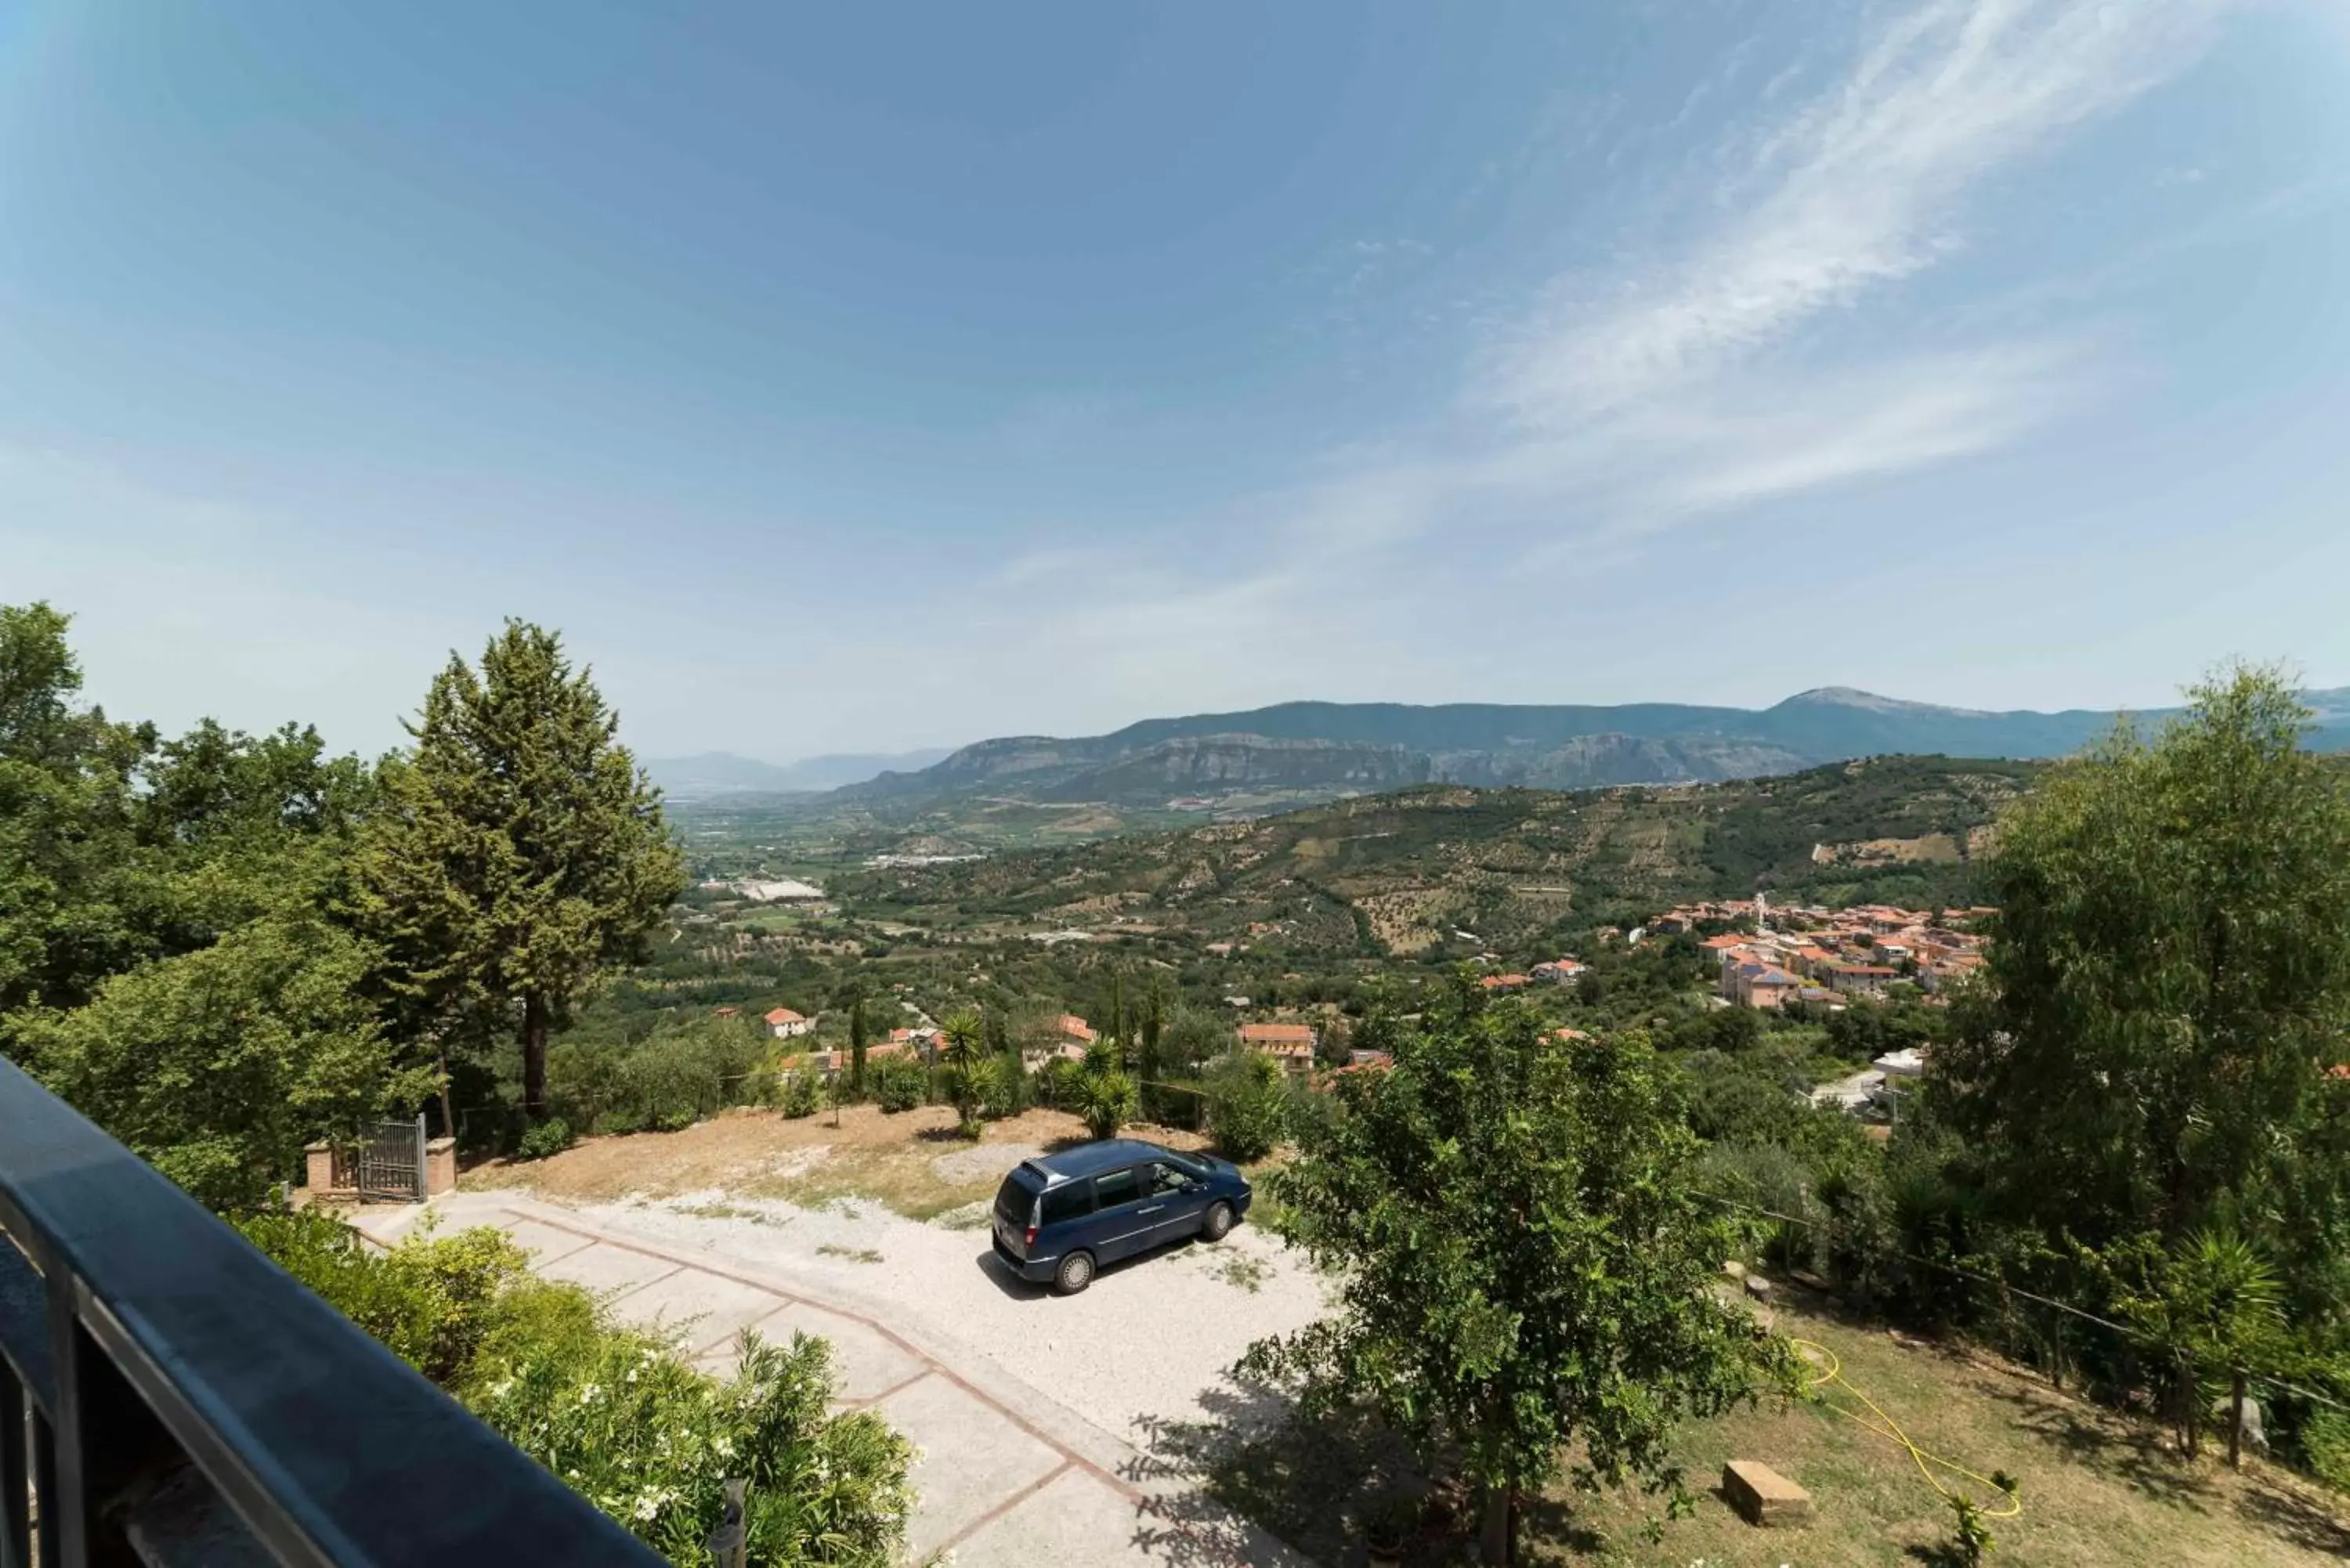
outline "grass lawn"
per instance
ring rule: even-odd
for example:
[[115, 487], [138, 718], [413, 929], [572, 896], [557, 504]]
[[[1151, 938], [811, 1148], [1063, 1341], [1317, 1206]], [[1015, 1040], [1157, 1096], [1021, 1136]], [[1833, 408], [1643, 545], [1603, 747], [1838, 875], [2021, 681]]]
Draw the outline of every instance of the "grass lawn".
[[[2350, 1501], [2250, 1457], [2240, 1474], [2210, 1451], [2192, 1466], [2173, 1455], [2158, 1430], [2071, 1398], [1997, 1363], [1893, 1339], [1882, 1329], [1782, 1306], [1776, 1326], [1835, 1351], [1846, 1379], [1880, 1405], [1920, 1447], [1984, 1476], [2003, 1469], [2021, 1481], [2022, 1516], [1996, 1522], [1991, 1568], [2088, 1568], [2143, 1564], [2234, 1568], [2337, 1563], [2350, 1557]], [[1660, 1509], [1642, 1493], [1580, 1495], [1563, 1483], [1529, 1509], [1521, 1528], [1521, 1562], [1554, 1565], [1638, 1564], [1642, 1568], [1871, 1568], [1882, 1564], [1949, 1564], [1950, 1510], [1900, 1446], [1815, 1403], [1745, 1411], [1686, 1428], [1674, 1447], [1697, 1501], [1693, 1516], [1666, 1522], [1659, 1543], [1643, 1540], [1642, 1523]], [[1370, 1431], [1265, 1427], [1259, 1408], [1245, 1438], [1195, 1428], [1172, 1453], [1207, 1470], [1217, 1495], [1326, 1563], [1348, 1560], [1353, 1516], [1406, 1468], [1394, 1446]], [[1812, 1491], [1817, 1517], [1806, 1527], [1761, 1532], [1736, 1516], [1717, 1491], [1723, 1462], [1735, 1457], [1766, 1462]], [[1471, 1562], [1470, 1542], [1424, 1542], [1414, 1562]], [[1847, 1393], [1829, 1389], [1838, 1402], [1860, 1408]]]
[[[2002, 1469], [2020, 1480], [2021, 1516], [1994, 1523], [1997, 1563], [2012, 1568], [2133, 1563], [2206, 1568], [2338, 1562], [2350, 1553], [2350, 1501], [2255, 1459], [2235, 1473], [2210, 1450], [2193, 1465], [2176, 1456], [2158, 1429], [2072, 1398], [1991, 1360], [1897, 1344], [1881, 1329], [1782, 1308], [1781, 1331], [1826, 1345], [1842, 1361], [1843, 1377], [1885, 1409], [1920, 1448], [1985, 1476]], [[1736, 1568], [1750, 1564], [1835, 1568], [1908, 1561], [1936, 1563], [1950, 1535], [1950, 1511], [1901, 1446], [1814, 1402], [1782, 1412], [1765, 1407], [1690, 1428], [1677, 1448], [1694, 1489], [1705, 1489], [1693, 1517], [1668, 1523], [1659, 1546], [1638, 1538], [1646, 1511], [1638, 1498], [1575, 1498], [1571, 1515], [1559, 1511], [1563, 1492], [1540, 1514], [1534, 1563], [1607, 1562]], [[1808, 1528], [1766, 1534], [1743, 1523], [1717, 1494], [1722, 1464], [1731, 1458], [1762, 1459], [1813, 1492], [1817, 1517]], [[1831, 1386], [1827, 1397], [1858, 1409], [1851, 1396]]]

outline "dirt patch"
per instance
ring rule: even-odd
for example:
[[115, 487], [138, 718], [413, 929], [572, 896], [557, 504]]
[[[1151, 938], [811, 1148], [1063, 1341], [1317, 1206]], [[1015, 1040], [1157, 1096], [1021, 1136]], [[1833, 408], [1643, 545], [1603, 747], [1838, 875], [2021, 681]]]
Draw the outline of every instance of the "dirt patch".
[[[466, 1188], [522, 1187], [557, 1200], [600, 1200], [706, 1194], [781, 1199], [809, 1207], [840, 1199], [870, 1198], [911, 1219], [928, 1220], [991, 1198], [1005, 1171], [1026, 1157], [1087, 1140], [1083, 1121], [1069, 1113], [1039, 1109], [986, 1125], [976, 1145], [959, 1137], [951, 1106], [928, 1106], [895, 1115], [860, 1105], [797, 1119], [760, 1108], [733, 1111], [680, 1131], [588, 1138], [561, 1155], [535, 1162], [493, 1161], [464, 1175]], [[1139, 1125], [1127, 1133], [1179, 1149], [1201, 1149], [1207, 1141], [1198, 1134]]]
[[1955, 862], [1963, 856], [1960, 844], [1948, 834], [1933, 834], [1908, 839], [1880, 839], [1815, 845], [1812, 857], [1814, 864], [1868, 867], [1899, 864]]
[[1000, 1179], [1024, 1160], [1044, 1153], [1037, 1146], [1004, 1143], [983, 1143], [971, 1147], [936, 1156], [931, 1161], [931, 1171], [942, 1181], [957, 1184]]

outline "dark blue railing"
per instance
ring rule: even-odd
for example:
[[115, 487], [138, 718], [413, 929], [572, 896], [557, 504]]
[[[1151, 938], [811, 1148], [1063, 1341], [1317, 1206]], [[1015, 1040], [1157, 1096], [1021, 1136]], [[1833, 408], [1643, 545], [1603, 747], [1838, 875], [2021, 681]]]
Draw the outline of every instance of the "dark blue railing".
[[119, 1562], [365, 1565], [658, 1564], [660, 1559], [245, 1242], [166, 1179], [12, 1064], [0, 1060], [0, 1568], [26, 1568], [36, 1535], [41, 1568], [79, 1568]]

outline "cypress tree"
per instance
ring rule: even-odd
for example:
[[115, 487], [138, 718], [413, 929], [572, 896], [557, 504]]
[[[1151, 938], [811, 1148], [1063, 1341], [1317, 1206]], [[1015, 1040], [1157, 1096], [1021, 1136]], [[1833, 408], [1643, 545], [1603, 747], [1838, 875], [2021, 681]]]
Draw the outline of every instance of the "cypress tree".
[[852, 1002], [849, 1023], [850, 1054], [850, 1085], [854, 1092], [863, 1094], [866, 1072], [868, 1033], [864, 997], [858, 993]]
[[436, 1012], [471, 1020], [479, 1033], [511, 1026], [521, 1036], [524, 1107], [534, 1121], [546, 1116], [545, 1069], [548, 1035], [567, 1022], [573, 1000], [597, 974], [645, 958], [650, 934], [686, 884], [681, 857], [662, 819], [659, 794], [617, 739], [618, 720], [584, 670], [575, 673], [555, 632], [512, 619], [486, 647], [478, 673], [454, 654], [429, 690], [410, 755], [390, 759], [382, 770], [383, 808], [369, 820], [358, 862], [360, 908], [400, 966], [403, 986]]

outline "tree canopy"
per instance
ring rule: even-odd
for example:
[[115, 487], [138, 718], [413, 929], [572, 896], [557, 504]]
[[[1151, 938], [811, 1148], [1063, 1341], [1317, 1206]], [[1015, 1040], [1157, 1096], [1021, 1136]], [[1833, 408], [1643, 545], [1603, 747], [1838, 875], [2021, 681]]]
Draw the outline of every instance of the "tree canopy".
[[373, 790], [369, 771], [354, 758], [329, 758], [316, 732], [290, 726], [257, 738], [205, 721], [181, 739], [160, 742], [151, 726], [122, 726], [78, 703], [81, 680], [62, 614], [38, 605], [0, 607], [0, 1046], [141, 1156], [215, 1206], [249, 1205], [294, 1168], [303, 1141], [345, 1128], [359, 1116], [414, 1104], [428, 1087], [380, 1023], [369, 999], [382, 955], [339, 916], [351, 838]]
[[488, 643], [478, 671], [454, 656], [428, 691], [411, 756], [389, 759], [382, 771], [383, 802], [367, 825], [358, 865], [362, 906], [399, 966], [408, 993], [427, 1012], [482, 1036], [501, 1030], [519, 1031], [525, 1108], [535, 1117], [545, 1115], [545, 1057], [548, 1033], [565, 1023], [578, 992], [598, 974], [641, 957], [650, 933], [685, 885], [681, 858], [662, 821], [658, 794], [616, 736], [617, 720], [585, 670], [573, 671], [556, 634], [516, 619]]
[[1954, 1122], [1979, 1147], [1989, 1179], [2011, 1211], [2095, 1243], [2147, 1231], [2174, 1241], [2220, 1211], [2244, 1206], [2276, 1212], [2320, 1150], [2331, 1067], [2350, 1054], [2350, 799], [2340, 767], [2301, 748], [2307, 715], [2279, 671], [2244, 668], [2191, 691], [2191, 707], [2150, 740], [2126, 729], [2084, 757], [2060, 767], [2003, 821], [1988, 885], [1999, 909], [1984, 985], [1961, 1014], [1964, 1028], [1936, 1057]]
[[1505, 1560], [1517, 1499], [1555, 1477], [1572, 1445], [1584, 1485], [1636, 1479], [1680, 1500], [1680, 1478], [1669, 1462], [1666, 1439], [1678, 1418], [1720, 1411], [1789, 1373], [1791, 1354], [1743, 1312], [1714, 1296], [1732, 1236], [1690, 1185], [1698, 1142], [1684, 1122], [1675, 1079], [1638, 1033], [1569, 1049], [1545, 1040], [1539, 1017], [1520, 1003], [1483, 1009], [1466, 998], [1426, 1029], [1396, 1034], [1394, 1065], [1337, 1075], [1336, 1116], [1308, 1119], [1298, 1130], [1298, 1158], [1265, 1180], [1280, 1231], [1336, 1273], [1336, 1314], [1295, 1334], [1253, 1345], [1242, 1369], [1298, 1388], [1306, 1420], [1365, 1401], [1431, 1456], [1449, 1448], [1487, 1498], [1487, 1559]]

